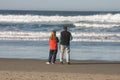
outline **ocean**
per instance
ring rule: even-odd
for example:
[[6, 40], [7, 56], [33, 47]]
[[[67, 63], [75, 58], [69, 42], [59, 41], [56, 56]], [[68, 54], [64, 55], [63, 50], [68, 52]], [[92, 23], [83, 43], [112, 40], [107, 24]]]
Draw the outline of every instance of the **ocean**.
[[[49, 50], [49, 45], [48, 41], [50, 34], [51, 30], [56, 30], [57, 32], [57, 36], [59, 37], [62, 30], [63, 26], [68, 26], [68, 30], [72, 33], [73, 37], [73, 39], [71, 42], [71, 59], [78, 60], [99, 60], [116, 61], [120, 61], [120, 12], [118, 11], [104, 12], [106, 11], [40, 11], [10, 10], [0, 10], [0, 58], [10, 58], [31, 59], [46, 59], [48, 58]], [[56, 58], [59, 58], [59, 50], [58, 53], [58, 57]]]

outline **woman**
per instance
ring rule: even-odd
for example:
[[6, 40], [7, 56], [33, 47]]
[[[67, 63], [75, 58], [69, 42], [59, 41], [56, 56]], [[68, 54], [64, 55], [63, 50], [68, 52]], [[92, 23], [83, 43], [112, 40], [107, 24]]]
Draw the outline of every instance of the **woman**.
[[56, 58], [58, 47], [58, 43], [59, 41], [57, 36], [56, 38], [56, 31], [54, 29], [51, 33], [51, 35], [49, 39], [50, 49], [49, 55], [48, 62], [45, 63], [47, 64], [51, 64], [52, 61], [52, 64], [55, 64]]

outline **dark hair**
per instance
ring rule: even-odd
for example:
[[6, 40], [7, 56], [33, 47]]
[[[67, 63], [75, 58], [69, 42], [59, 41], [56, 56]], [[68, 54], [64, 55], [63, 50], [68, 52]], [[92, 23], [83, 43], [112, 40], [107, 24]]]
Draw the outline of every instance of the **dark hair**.
[[64, 26], [63, 29], [66, 30], [67, 30], [67, 26]]

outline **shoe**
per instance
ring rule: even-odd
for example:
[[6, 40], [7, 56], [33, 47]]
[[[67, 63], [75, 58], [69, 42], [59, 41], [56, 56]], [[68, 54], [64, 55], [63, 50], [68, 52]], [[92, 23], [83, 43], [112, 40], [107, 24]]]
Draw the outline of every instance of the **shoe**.
[[70, 64], [70, 62], [67, 62], [67, 64]]
[[60, 63], [61, 64], [63, 64], [62, 60]]
[[51, 63], [54, 64], [56, 63]]
[[46, 64], [50, 64], [50, 62], [46, 62]]

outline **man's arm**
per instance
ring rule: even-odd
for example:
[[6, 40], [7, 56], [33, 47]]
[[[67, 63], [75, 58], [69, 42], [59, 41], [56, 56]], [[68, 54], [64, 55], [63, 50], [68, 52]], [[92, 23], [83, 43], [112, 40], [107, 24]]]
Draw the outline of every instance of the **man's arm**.
[[73, 37], [71, 33], [70, 34], [70, 40], [73, 40]]

